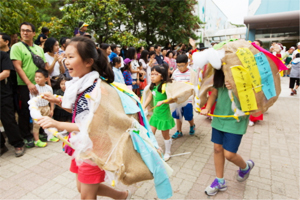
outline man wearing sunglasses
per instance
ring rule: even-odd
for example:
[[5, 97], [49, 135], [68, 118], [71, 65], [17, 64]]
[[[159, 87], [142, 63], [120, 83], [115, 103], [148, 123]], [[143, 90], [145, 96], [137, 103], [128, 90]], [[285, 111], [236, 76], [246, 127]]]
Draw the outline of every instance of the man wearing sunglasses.
[[[48, 68], [47, 62], [45, 58], [43, 49], [33, 43], [33, 39], [35, 35], [35, 26], [28, 22], [23, 22], [20, 26], [21, 41], [13, 45], [11, 49], [10, 57], [17, 73], [18, 91], [20, 104], [19, 121], [19, 126], [22, 135], [25, 140], [25, 144], [27, 148], [34, 147], [33, 136], [30, 129], [30, 114], [27, 103], [29, 100], [29, 93], [36, 95], [39, 93], [35, 85], [35, 72], [39, 69], [34, 63], [32, 57], [31, 52], [39, 56], [43, 59], [45, 63], [46, 69]], [[31, 51], [28, 50], [28, 46]]]

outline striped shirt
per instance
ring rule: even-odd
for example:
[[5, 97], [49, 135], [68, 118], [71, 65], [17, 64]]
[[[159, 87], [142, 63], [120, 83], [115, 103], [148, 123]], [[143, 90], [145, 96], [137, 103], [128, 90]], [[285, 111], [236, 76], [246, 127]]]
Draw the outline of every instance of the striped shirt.
[[[89, 110], [88, 106], [88, 102], [85, 96], [85, 94], [90, 93], [92, 92], [95, 87], [97, 82], [94, 82], [93, 85], [92, 85], [88, 88], [82, 93], [78, 94], [76, 99], [77, 103], [76, 111], [75, 116], [76, 116], [86, 110]], [[75, 110], [75, 103], [73, 106], [73, 114]], [[80, 97], [77, 101], [77, 99], [80, 95]]]
[[[41, 86], [37, 84], [35, 85], [38, 91], [38, 95], [34, 95], [30, 93], [29, 92], [30, 96], [30, 100], [31, 99], [39, 95], [43, 94], [47, 92], [51, 92], [49, 93], [53, 94], [53, 91], [51, 86], [47, 85]], [[50, 102], [44, 99], [39, 99], [37, 103], [37, 106], [47, 106], [49, 103]]]
[[[178, 70], [180, 69], [177, 69], [173, 72], [172, 77], [175, 81], [180, 82], [191, 82], [190, 79], [191, 79], [191, 75], [190, 70], [192, 70], [188, 68], [187, 71], [183, 72], [183, 73]], [[188, 103], [192, 103], [192, 96], [188, 99]]]

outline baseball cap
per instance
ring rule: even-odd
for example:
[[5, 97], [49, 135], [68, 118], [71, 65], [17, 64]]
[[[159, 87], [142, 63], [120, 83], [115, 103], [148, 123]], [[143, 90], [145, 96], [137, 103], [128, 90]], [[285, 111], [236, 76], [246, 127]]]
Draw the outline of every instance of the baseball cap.
[[124, 62], [126, 65], [132, 61], [128, 58], [127, 57], [124, 61]]

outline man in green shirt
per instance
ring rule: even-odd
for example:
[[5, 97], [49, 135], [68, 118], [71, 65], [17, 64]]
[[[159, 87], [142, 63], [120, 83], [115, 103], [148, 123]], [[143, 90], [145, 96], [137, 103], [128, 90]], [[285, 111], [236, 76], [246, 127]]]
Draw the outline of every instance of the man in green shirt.
[[46, 64], [46, 70], [48, 66], [44, 56], [44, 52], [42, 48], [38, 46], [33, 44], [33, 39], [35, 35], [35, 26], [28, 22], [24, 22], [20, 25], [20, 29], [22, 41], [17, 43], [13, 45], [11, 49], [10, 58], [12, 61], [14, 66], [17, 73], [18, 90], [19, 96], [19, 101], [21, 102], [20, 106], [19, 121], [19, 127], [21, 131], [22, 136], [26, 141], [26, 147], [31, 148], [29, 147], [34, 147], [33, 139], [33, 135], [31, 134], [30, 125], [30, 114], [27, 103], [29, 100], [29, 92], [35, 95], [39, 93], [35, 85], [36, 84], [34, 80], [36, 70], [38, 69], [36, 65], [33, 62], [32, 56], [30, 52], [27, 48], [22, 42], [23, 42], [28, 45], [31, 51], [42, 58]]

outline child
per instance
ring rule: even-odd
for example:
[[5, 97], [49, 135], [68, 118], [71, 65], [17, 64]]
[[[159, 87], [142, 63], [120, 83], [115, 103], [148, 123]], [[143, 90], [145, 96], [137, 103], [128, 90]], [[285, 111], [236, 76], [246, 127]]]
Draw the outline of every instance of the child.
[[47, 27], [42, 27], [41, 33], [42, 32], [35, 41], [34, 43], [37, 45], [41, 46], [43, 49], [44, 44], [48, 37], [50, 31], [49, 30]]
[[143, 70], [143, 66], [142, 62], [138, 62], [139, 66], [139, 83], [140, 81], [139, 88], [137, 90], [137, 94], [140, 98], [142, 94], [144, 89], [147, 85], [146, 73], [144, 69]]
[[132, 85], [137, 83], [135, 82], [137, 81], [133, 81], [131, 74], [131, 60], [128, 58], [127, 57], [124, 61], [123, 75], [125, 83], [130, 90], [132, 90]]
[[[193, 71], [189, 68], [188, 67], [188, 57], [184, 54], [178, 56], [176, 61], [177, 63], [177, 68], [174, 72], [172, 76], [172, 77], [175, 81], [182, 82], [191, 82], [191, 73], [193, 73]], [[186, 121], [188, 121], [190, 125], [190, 129], [189, 133], [191, 136], [194, 135], [195, 131], [195, 126], [193, 118], [193, 114], [192, 95], [188, 100], [187, 105], [181, 109], [181, 116], [183, 116], [184, 117]], [[177, 128], [177, 132], [171, 138], [176, 139], [183, 136], [182, 131], [182, 122], [180, 118], [180, 114], [175, 111], [172, 114], [173, 118], [177, 119], [176, 120]]]
[[137, 53], [135, 48], [134, 47], [130, 47], [127, 52], [127, 59], [128, 57], [131, 61], [131, 67], [130, 69], [132, 80], [133, 78], [132, 89], [135, 94], [137, 94], [137, 90], [139, 87], [139, 75], [138, 77], [139, 71], [138, 69], [139, 65], [137, 59]]
[[[216, 177], [212, 184], [206, 188], [205, 193], [208, 195], [216, 195], [220, 191], [224, 191], [228, 188], [224, 179], [224, 170], [225, 158], [239, 167], [238, 173], [236, 177], [237, 181], [241, 182], [246, 180], [249, 176], [250, 172], [254, 167], [254, 163], [251, 159], [245, 162], [241, 156], [236, 153], [240, 144], [242, 137], [246, 132], [249, 119], [249, 116], [243, 116], [239, 118], [239, 122], [233, 118], [224, 118], [214, 117], [212, 121], [212, 138], [211, 140], [214, 144], [214, 161], [216, 173]], [[212, 106], [217, 99], [216, 107], [214, 113], [214, 114], [219, 115], [232, 115], [234, 114], [231, 108], [231, 101], [228, 95], [228, 90], [232, 88], [228, 82], [224, 83], [225, 78], [222, 69], [215, 71], [213, 88], [212, 93], [209, 97], [206, 108], [201, 111], [201, 114], [206, 115], [208, 114]], [[234, 99], [238, 108], [241, 109], [238, 101], [234, 98]]]
[[[64, 102], [50, 94], [45, 95], [44, 98], [61, 106], [62, 102], [65, 108], [70, 110], [73, 106], [73, 123], [63, 122], [59, 122], [47, 117], [43, 117], [37, 121], [44, 128], [56, 127], [59, 130], [65, 130], [69, 132], [76, 131], [80, 131], [76, 123], [76, 116], [83, 112], [89, 110], [88, 103], [85, 98], [85, 94], [92, 92], [99, 80], [99, 76], [103, 76], [107, 81], [109, 83], [113, 82], [114, 78], [113, 72], [107, 61], [107, 57], [101, 51], [96, 49], [93, 41], [85, 37], [73, 37], [66, 49], [66, 58], [65, 63], [72, 77], [77, 77], [72, 80], [72, 84], [75, 85], [84, 81], [84, 85], [79, 85], [76, 92], [68, 90], [68, 85], [64, 96], [70, 97]], [[130, 199], [130, 191], [119, 191], [100, 183], [104, 182], [105, 172], [97, 166], [88, 164], [84, 161], [81, 165], [77, 165], [74, 159], [71, 162], [70, 172], [76, 173], [77, 186], [78, 190], [81, 194], [81, 199], [97, 199], [97, 195], [102, 196], [107, 196], [114, 199]], [[74, 98], [74, 102], [67, 101]], [[69, 86], [71, 89], [72, 85]]]
[[[291, 96], [297, 94], [297, 90], [299, 86], [300, 78], [300, 53], [297, 53], [294, 60], [292, 60], [292, 66], [290, 74], [290, 82]], [[296, 83], [296, 88], [295, 86]]]
[[124, 78], [122, 72], [120, 68], [121, 68], [121, 61], [120, 57], [114, 57], [112, 60], [112, 66], [114, 67], [112, 67], [114, 74], [114, 82], [116, 82], [120, 83], [125, 84]]
[[[53, 118], [58, 121], [69, 122], [71, 122], [72, 118], [72, 114], [66, 111], [60, 107], [59, 106], [55, 106], [54, 113], [54, 114]], [[64, 96], [65, 88], [66, 90], [65, 84], [68, 79], [67, 80], [64, 76], [63, 78], [60, 82], [60, 89], [57, 90], [56, 94], [62, 96]]]
[[144, 110], [148, 106], [153, 97], [154, 106], [159, 106], [153, 109], [153, 114], [149, 122], [151, 126], [152, 131], [155, 135], [156, 129], [161, 130], [164, 139], [165, 145], [165, 149], [164, 160], [166, 161], [170, 159], [172, 140], [169, 134], [169, 130], [175, 126], [174, 120], [172, 117], [169, 105], [167, 105], [174, 102], [172, 101], [167, 101], [167, 96], [165, 91], [162, 91], [163, 84], [166, 84], [167, 82], [171, 82], [168, 75], [168, 69], [160, 65], [152, 66], [151, 73], [151, 81], [150, 90], [152, 91], [147, 98], [144, 105]]
[[[44, 93], [49, 92], [53, 95], [53, 91], [52, 88], [48, 85], [46, 85], [47, 80], [49, 75], [47, 71], [42, 69], [38, 69], [35, 74], [35, 79], [36, 85], [35, 85], [38, 91], [39, 95], [43, 94]], [[48, 116], [53, 117], [54, 105], [55, 104], [51, 103], [49, 108], [49, 101], [42, 99], [37, 102], [37, 104], [38, 108], [42, 115], [43, 116]], [[47, 142], [42, 142], [39, 138], [39, 132], [40, 126], [36, 123], [34, 121], [33, 126], [33, 134], [35, 142], [34, 143], [36, 147], [43, 147], [47, 146]], [[53, 137], [50, 141], [57, 142], [60, 140], [57, 138]], [[30, 93], [30, 99], [31, 99], [37, 96]]]

